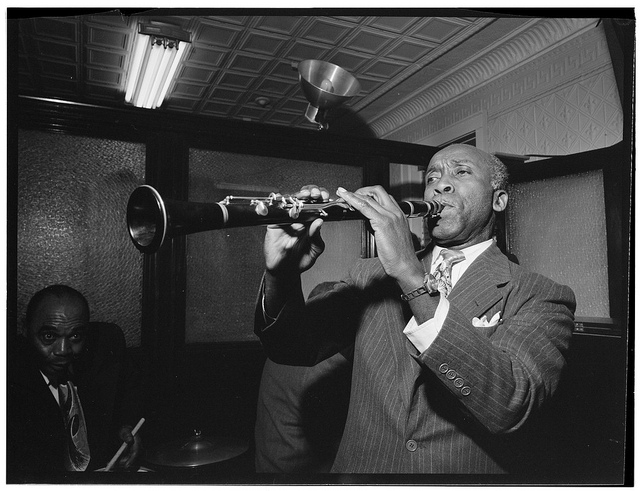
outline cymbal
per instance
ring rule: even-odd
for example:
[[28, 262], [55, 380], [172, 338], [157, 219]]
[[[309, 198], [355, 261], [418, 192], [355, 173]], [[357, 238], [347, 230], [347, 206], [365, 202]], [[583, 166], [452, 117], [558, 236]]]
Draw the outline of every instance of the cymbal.
[[162, 445], [147, 455], [146, 460], [150, 463], [163, 466], [182, 467], [193, 467], [221, 462], [239, 456], [248, 450], [248, 444], [242, 440], [228, 437], [205, 438], [200, 431], [196, 430], [194, 436]]

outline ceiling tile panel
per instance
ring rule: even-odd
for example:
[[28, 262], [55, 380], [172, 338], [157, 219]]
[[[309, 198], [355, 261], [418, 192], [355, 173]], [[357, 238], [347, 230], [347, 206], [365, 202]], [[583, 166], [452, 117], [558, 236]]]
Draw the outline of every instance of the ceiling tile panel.
[[229, 87], [246, 89], [253, 83], [256, 77], [250, 76], [248, 75], [230, 72], [225, 72], [220, 78], [219, 84], [224, 85]]
[[405, 65], [382, 60], [374, 63], [363, 74], [368, 75], [375, 77], [387, 78], [392, 78], [397, 74], [404, 69]]
[[241, 45], [241, 49], [257, 53], [260, 53], [271, 56], [277, 56], [277, 52], [282, 48], [287, 41], [286, 37], [280, 35], [258, 31], [252, 31], [247, 34]]
[[281, 95], [285, 94], [294, 87], [297, 86], [297, 83], [292, 83], [287, 81], [269, 78], [267, 78], [260, 81], [257, 86], [257, 91], [261, 92], [265, 92], [270, 94]]
[[191, 83], [177, 82], [174, 87], [172, 94], [180, 97], [185, 96], [199, 99], [203, 97], [208, 89], [208, 86], [195, 84]]
[[252, 108], [248, 106], [243, 106], [237, 111], [236, 116], [240, 118], [248, 118], [254, 120], [258, 120], [262, 118], [266, 114], [266, 110], [259, 107]]
[[308, 104], [307, 100], [301, 99], [290, 99], [281, 104], [280, 108], [286, 111], [293, 113], [304, 114], [307, 108]]
[[207, 101], [204, 105], [202, 111], [203, 114], [207, 114], [219, 116], [227, 116], [232, 113], [236, 105], [232, 104], [223, 103], [215, 101]]
[[313, 19], [301, 34], [302, 37], [309, 40], [322, 42], [331, 45], [339, 45], [341, 40], [352, 30], [352, 26], [332, 19], [322, 19]]
[[345, 50], [341, 50], [331, 54], [327, 61], [337, 65], [350, 72], [356, 72], [366, 63], [370, 61], [371, 57], [352, 52]]
[[211, 68], [205, 68], [197, 66], [187, 65], [182, 68], [180, 72], [179, 79], [181, 80], [193, 82], [206, 84], [210, 83], [217, 71]]
[[359, 76], [357, 77], [361, 87], [360, 95], [367, 94], [371, 93], [376, 90], [384, 84], [384, 81], [370, 78], [365, 76]]
[[41, 74], [48, 77], [60, 78], [66, 80], [73, 79], [77, 79], [77, 65], [75, 64], [60, 63], [53, 60], [48, 60], [44, 59], [40, 61]]
[[329, 46], [323, 47], [315, 43], [309, 43], [297, 40], [285, 53], [285, 57], [292, 60], [300, 61], [308, 59], [323, 59], [332, 47]]
[[37, 56], [44, 58], [53, 58], [74, 63], [78, 62], [78, 46], [74, 44], [66, 44], [55, 42], [48, 42], [41, 40], [36, 41], [38, 51]]
[[125, 50], [128, 48], [128, 39], [127, 32], [123, 31], [104, 28], [100, 28], [95, 26], [88, 26], [88, 44], [108, 48], [115, 48]]
[[218, 46], [226, 48], [230, 48], [240, 35], [243, 30], [239, 27], [226, 24], [207, 22], [202, 21], [194, 34], [196, 39], [198, 40], [198, 45]]
[[459, 31], [462, 27], [459, 23], [455, 23], [448, 19], [438, 18], [432, 18], [421, 28], [413, 32], [413, 36], [440, 43], [445, 41]]
[[433, 45], [424, 43], [418, 43], [407, 41], [401, 41], [388, 50], [385, 54], [386, 57], [397, 59], [413, 63], [429, 53], [433, 49]]
[[151, 15], [137, 18], [133, 21], [131, 27], [133, 32], [137, 31], [139, 23], [158, 23], [168, 25], [191, 32], [195, 32], [195, 27], [198, 22], [193, 22], [195, 18], [191, 17], [162, 15]]
[[269, 75], [293, 81], [298, 81], [298, 75], [297, 68], [294, 67], [290, 61], [284, 61], [278, 60], [272, 67], [269, 73]]
[[199, 46], [192, 48], [188, 53], [184, 54], [187, 58], [186, 63], [197, 63], [209, 67], [217, 67], [222, 66], [224, 57], [226, 56], [226, 52], [222, 50], [209, 49]]
[[244, 54], [235, 52], [231, 57], [228, 63], [227, 67], [232, 70], [236, 70], [245, 71], [253, 73], [259, 73], [263, 71], [266, 65], [270, 62], [270, 58], [262, 57], [251, 54]]
[[91, 65], [96, 65], [108, 68], [119, 69], [124, 69], [127, 57], [123, 54], [112, 51], [107, 51], [92, 49], [87, 49], [87, 63]]
[[79, 28], [78, 22], [74, 20], [67, 20], [52, 18], [37, 18], [33, 20], [34, 31], [36, 35], [59, 40], [71, 42], [77, 42], [79, 36], [78, 32]]
[[376, 17], [367, 25], [384, 29], [398, 33], [404, 33], [411, 25], [416, 23], [417, 19], [416, 17], [399, 17], [392, 16], [388, 17]]
[[221, 21], [219, 22], [235, 24], [239, 26], [243, 26], [247, 25], [251, 18], [250, 16], [212, 16], [211, 19]]
[[255, 25], [256, 28], [267, 30], [273, 32], [280, 33], [287, 36], [293, 34], [299, 24], [301, 24], [305, 18], [297, 16], [265, 16], [257, 18]]
[[129, 16], [125, 16], [118, 13], [111, 14], [107, 13], [102, 15], [92, 15], [86, 17], [87, 22], [95, 23], [100, 24], [104, 24], [116, 28], [130, 28], [137, 24], [135, 17]]
[[359, 24], [364, 22], [366, 18], [367, 17], [357, 16], [334, 16], [333, 18], [339, 19], [351, 22], [355, 24]]
[[116, 87], [120, 85], [122, 77], [120, 73], [112, 71], [106, 70], [94, 69], [88, 68], [86, 74], [87, 72], [87, 82], [106, 85]]
[[244, 91], [233, 90], [224, 88], [216, 87], [213, 91], [211, 95], [209, 96], [209, 100], [214, 101], [221, 102], [225, 102], [233, 104], [239, 101], [245, 93]]
[[347, 48], [372, 54], [378, 54], [385, 46], [391, 42], [394, 38], [391, 34], [387, 34], [379, 31], [363, 28], [354, 34], [348, 41]]

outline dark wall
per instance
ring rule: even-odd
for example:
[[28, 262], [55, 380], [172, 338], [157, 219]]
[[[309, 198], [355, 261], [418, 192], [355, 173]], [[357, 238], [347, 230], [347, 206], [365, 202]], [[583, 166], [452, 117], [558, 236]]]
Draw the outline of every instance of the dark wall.
[[144, 182], [144, 163], [145, 149], [144, 144], [42, 131], [20, 131], [18, 142], [17, 217], [17, 320], [9, 324], [20, 327], [27, 303], [36, 291], [55, 283], [66, 284], [82, 292], [89, 302], [92, 320], [117, 323], [124, 331], [128, 346], [140, 346], [140, 332], [142, 283], [142, 257], [133, 250], [124, 224], [127, 200], [132, 188]]

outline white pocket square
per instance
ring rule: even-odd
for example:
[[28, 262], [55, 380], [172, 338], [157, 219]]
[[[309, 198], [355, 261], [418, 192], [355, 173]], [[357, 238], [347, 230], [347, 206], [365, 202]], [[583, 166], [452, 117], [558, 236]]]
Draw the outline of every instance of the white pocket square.
[[472, 325], [475, 327], [493, 327], [497, 325], [501, 322], [500, 315], [501, 312], [497, 312], [488, 322], [486, 315], [481, 318], [475, 317], [472, 320]]

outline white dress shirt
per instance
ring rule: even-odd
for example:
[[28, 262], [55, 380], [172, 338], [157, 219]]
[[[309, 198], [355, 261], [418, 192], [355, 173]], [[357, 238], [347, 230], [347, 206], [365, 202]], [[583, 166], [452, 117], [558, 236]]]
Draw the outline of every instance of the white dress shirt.
[[59, 392], [58, 388], [53, 386], [47, 376], [41, 371], [40, 372], [43, 378], [47, 384], [58, 405], [60, 405], [59, 396]]
[[[438, 335], [448, 313], [450, 303], [445, 296], [441, 294], [438, 306], [435, 312], [434, 317], [419, 325], [413, 316], [404, 329], [403, 332], [420, 353], [424, 352], [432, 343]], [[493, 243], [493, 239], [488, 240], [460, 250], [465, 254], [465, 259], [457, 263], [452, 266], [451, 276], [452, 288], [456, 284], [459, 279], [476, 258], [483, 252]], [[438, 246], [434, 246], [431, 262], [430, 273], [433, 273], [435, 269], [441, 261], [440, 254], [442, 248]]]

